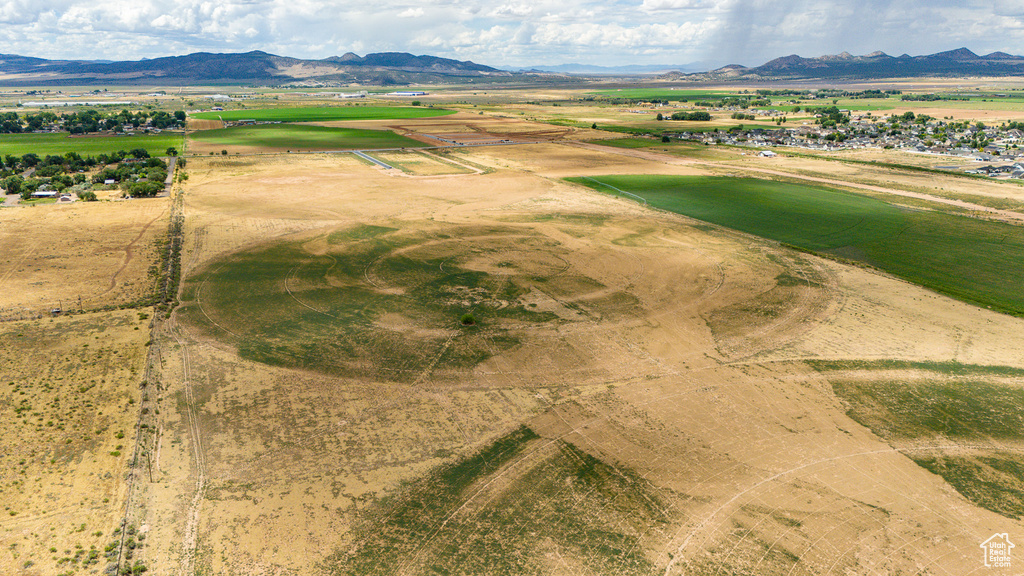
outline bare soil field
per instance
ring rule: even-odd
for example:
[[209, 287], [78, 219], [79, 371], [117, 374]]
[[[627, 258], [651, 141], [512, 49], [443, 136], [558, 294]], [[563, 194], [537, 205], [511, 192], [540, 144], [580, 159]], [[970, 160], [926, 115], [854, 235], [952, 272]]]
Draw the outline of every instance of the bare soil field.
[[[905, 416], [887, 416], [887, 381], [949, 387], [961, 365], [985, 391], [1019, 390], [1024, 357], [1021, 320], [967, 306], [911, 285], [561, 182], [556, 177], [594, 173], [699, 173], [705, 166], [553, 144], [458, 150], [452, 157], [490, 170], [448, 177], [398, 178], [346, 155], [192, 160], [185, 198], [184, 304], [162, 328], [160, 381], [167, 384], [154, 443], [153, 481], [141, 487], [138, 525], [147, 526], [146, 562], [153, 574], [412, 574], [444, 572], [512, 574], [969, 573], [982, 569], [978, 545], [993, 533], [1021, 530], [1011, 496], [994, 503], [980, 500], [970, 488], [993, 480], [1012, 495], [1014, 476], [992, 476], [1015, 463], [1013, 437], [979, 447], [975, 437], [919, 426], [913, 436], [890, 434], [909, 425]], [[1006, 422], [962, 409], [955, 421], [993, 432]], [[949, 470], [976, 472], [954, 485]]]
[[193, 131], [198, 130], [206, 130], [219, 129], [224, 127], [224, 122], [219, 120], [214, 120], [194, 118], [188, 118], [188, 129]]
[[62, 304], [66, 310], [79, 310], [79, 303], [86, 310], [132, 303], [151, 295], [154, 281], [149, 269], [157, 260], [157, 240], [166, 235], [169, 200], [164, 198], [109, 202], [77, 202], [73, 204], [6, 208], [0, 211], [0, 283], [4, 288], [0, 294], [0, 319], [46, 313]]
[[592, 146], [585, 148], [570, 141], [567, 145], [560, 143], [548, 143], [524, 146], [482, 148], [469, 151], [453, 150], [452, 153], [494, 168], [508, 169], [532, 173], [548, 178], [560, 178], [569, 176], [617, 173], [655, 174], [665, 173], [678, 174], [692, 174], [703, 173], [702, 169], [693, 165], [691, 161], [666, 155], [640, 157], [636, 156], [625, 157], [615, 150]]
[[45, 320], [0, 323], [0, 411], [5, 425], [0, 429], [0, 502], [4, 503], [0, 524], [0, 574], [99, 573], [121, 553], [121, 525], [128, 488], [125, 477], [134, 453], [140, 402], [148, 390], [139, 387], [144, 377], [149, 323], [135, 310], [87, 314]]

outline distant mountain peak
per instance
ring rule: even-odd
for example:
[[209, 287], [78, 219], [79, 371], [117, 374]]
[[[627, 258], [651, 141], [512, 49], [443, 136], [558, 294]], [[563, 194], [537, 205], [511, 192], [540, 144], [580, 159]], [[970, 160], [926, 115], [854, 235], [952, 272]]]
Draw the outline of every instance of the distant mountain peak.
[[935, 58], [961, 60], [978, 60], [979, 56], [970, 50], [964, 47], [954, 50], [937, 53], [930, 56], [931, 58]]
[[216, 53], [198, 52], [185, 55], [119, 62], [86, 62], [56, 61], [16, 56], [0, 56], [0, 73], [8, 76], [7, 82], [29, 84], [33, 83], [55, 84], [66, 83], [72, 78], [79, 82], [103, 83], [120, 79], [129, 84], [228, 82], [278, 84], [296, 82], [403, 84], [418, 82], [438, 82], [450, 77], [510, 75], [506, 72], [472, 62], [394, 52], [367, 55], [363, 57], [350, 53], [321, 60], [306, 60], [275, 55], [258, 49], [243, 53]]
[[[864, 56], [853, 56], [846, 52], [814, 58], [804, 58], [795, 54], [774, 59], [760, 66], [743, 70], [742, 75], [769, 78], [835, 78], [858, 79], [931, 76], [1024, 76], [1024, 57], [998, 52], [982, 57], [965, 47], [935, 54], [912, 57], [906, 54], [893, 58], [880, 51], [873, 52]], [[716, 71], [711, 73], [723, 75], [724, 71]]]

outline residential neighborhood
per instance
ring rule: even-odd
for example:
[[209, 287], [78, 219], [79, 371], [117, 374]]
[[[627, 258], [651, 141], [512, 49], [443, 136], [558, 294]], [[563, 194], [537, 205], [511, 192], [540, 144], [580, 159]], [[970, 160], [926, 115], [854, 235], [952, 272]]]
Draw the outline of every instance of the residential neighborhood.
[[881, 116], [829, 107], [816, 113], [814, 123], [804, 120], [799, 126], [787, 126], [785, 113], [775, 110], [743, 110], [746, 119], [775, 121], [778, 128], [745, 128], [742, 124], [726, 129], [666, 133], [667, 137], [713, 145], [727, 145], [763, 148], [780, 146], [822, 151], [865, 149], [894, 149], [908, 152], [971, 160], [985, 164], [963, 172], [1001, 178], [1024, 179], [1024, 151], [1018, 147], [1024, 138], [1024, 127], [1015, 123], [987, 126], [983, 123], [937, 119], [926, 115], [915, 116], [912, 112]]

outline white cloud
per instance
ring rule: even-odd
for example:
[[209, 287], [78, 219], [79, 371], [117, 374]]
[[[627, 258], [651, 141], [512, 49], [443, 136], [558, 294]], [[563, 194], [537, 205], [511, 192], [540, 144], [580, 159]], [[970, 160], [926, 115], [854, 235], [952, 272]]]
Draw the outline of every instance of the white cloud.
[[658, 11], [702, 9], [709, 7], [709, 2], [705, 0], [644, 0], [640, 9], [650, 12]]
[[503, 17], [522, 18], [527, 17], [533, 14], [534, 8], [527, 4], [520, 4], [504, 4], [497, 7], [491, 11], [490, 15], [496, 17]]
[[1018, 0], [861, 0], [855, 6], [844, 0], [421, 0], [412, 6], [408, 0], [375, 0], [372, 5], [352, 0], [41, 0], [0, 0], [1, 52], [56, 58], [136, 59], [203, 50], [229, 52], [259, 49], [290, 56], [318, 58], [349, 52], [405, 51], [472, 60], [493, 65], [554, 64], [573, 61], [609, 65], [645, 60], [680, 64], [700, 60], [758, 65], [774, 57], [794, 53], [809, 56], [846, 51], [863, 54], [878, 49], [894, 54], [920, 54], [966, 46], [980, 53], [998, 50], [1016, 53], [1024, 43], [1024, 9]]

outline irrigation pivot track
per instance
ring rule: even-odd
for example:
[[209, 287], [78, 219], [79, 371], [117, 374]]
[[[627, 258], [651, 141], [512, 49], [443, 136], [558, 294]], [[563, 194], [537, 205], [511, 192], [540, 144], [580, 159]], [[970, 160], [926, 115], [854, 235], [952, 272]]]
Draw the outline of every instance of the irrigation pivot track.
[[584, 176], [583, 178], [594, 182], [601, 185], [612, 189], [618, 192], [638, 200], [645, 206], [648, 204], [645, 198], [640, 196], [620, 189], [616, 187], [606, 183], [600, 181], [593, 178]]

